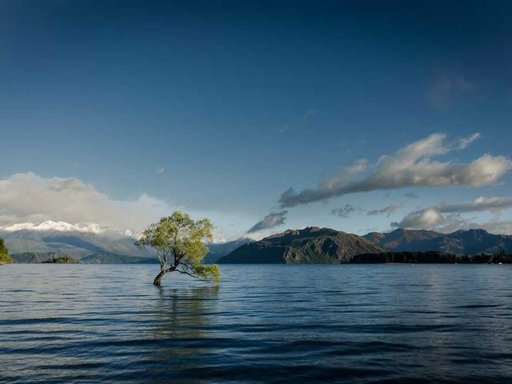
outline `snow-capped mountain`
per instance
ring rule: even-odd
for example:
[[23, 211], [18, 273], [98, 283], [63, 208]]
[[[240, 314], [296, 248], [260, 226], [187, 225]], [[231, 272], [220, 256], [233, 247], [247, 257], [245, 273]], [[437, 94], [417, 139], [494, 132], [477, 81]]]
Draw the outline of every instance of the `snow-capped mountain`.
[[128, 231], [124, 232], [114, 230], [97, 224], [83, 223], [71, 224], [66, 222], [49, 220], [39, 223], [22, 223], [0, 227], [0, 237], [4, 238], [10, 254], [22, 261], [35, 261], [44, 259], [53, 254], [64, 254], [78, 258], [85, 262], [128, 262], [153, 256], [150, 251], [138, 249], [135, 245], [137, 235]]
[[[0, 227], [0, 237], [4, 238], [9, 252], [17, 262], [40, 262], [48, 259], [51, 255], [60, 254], [68, 255], [80, 259], [85, 263], [112, 263], [157, 262], [151, 250], [137, 248], [134, 243], [141, 233], [126, 231], [117, 231], [95, 224], [71, 224], [66, 222], [49, 220], [39, 223], [23, 223]], [[237, 247], [251, 241], [250, 239], [240, 239], [235, 241], [216, 244], [209, 244], [210, 252], [204, 261], [208, 262], [214, 262]]]
[[46, 231], [69, 232], [80, 232], [93, 233], [97, 234], [104, 233], [108, 231], [108, 229], [97, 224], [71, 224], [66, 222], [60, 221], [56, 221], [48, 220], [40, 223], [21, 223], [3, 227], [0, 227], [0, 231], [1, 230], [8, 232], [14, 232], [23, 230], [34, 231]]

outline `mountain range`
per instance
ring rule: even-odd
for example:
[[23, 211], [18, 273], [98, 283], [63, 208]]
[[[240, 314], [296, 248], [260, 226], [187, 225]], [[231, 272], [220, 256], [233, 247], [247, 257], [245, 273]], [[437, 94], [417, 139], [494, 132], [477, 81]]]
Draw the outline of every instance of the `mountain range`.
[[382, 233], [372, 232], [362, 237], [379, 246], [387, 251], [436, 251], [458, 255], [471, 255], [483, 253], [491, 254], [503, 251], [508, 253], [512, 252], [512, 235], [500, 235], [492, 234], [482, 229], [461, 230], [448, 234], [444, 234], [433, 231], [423, 230], [408, 230], [400, 228], [388, 233]]
[[432, 231], [397, 229], [388, 233], [381, 233], [373, 232], [363, 236], [359, 236], [342, 232], [327, 228], [309, 227], [301, 230], [289, 230], [240, 247], [219, 260], [219, 263], [284, 263], [288, 264], [299, 263], [339, 263], [350, 262], [353, 257], [357, 255], [407, 251], [414, 252], [434, 251], [459, 255], [492, 254], [501, 252], [512, 253], [512, 236], [491, 234], [481, 229], [458, 231], [448, 234], [444, 234]]
[[[243, 238], [234, 241], [208, 244], [209, 252], [204, 259], [206, 263], [338, 263], [348, 262], [354, 255], [377, 253], [389, 251], [436, 251], [458, 255], [487, 253], [512, 252], [512, 236], [491, 234], [482, 229], [464, 230], [444, 234], [433, 231], [397, 229], [386, 233], [372, 232], [362, 236], [347, 233], [328, 228], [308, 227], [307, 228], [290, 230], [267, 237], [259, 241]], [[40, 224], [20, 224], [0, 229], [0, 237], [4, 239], [9, 252], [16, 262], [42, 262], [56, 255], [68, 255], [79, 259], [83, 263], [153, 263], [157, 260], [149, 249], [140, 249], [135, 246], [135, 238], [132, 234], [109, 231], [98, 226], [77, 226], [62, 222], [45, 222]]]
[[[16, 262], [27, 263], [38, 263], [43, 262], [57, 255], [67, 255], [78, 259], [83, 263], [101, 264], [136, 263], [156, 263], [157, 261], [154, 253], [148, 249], [140, 249], [135, 246], [136, 237], [129, 232], [115, 232], [96, 225], [75, 225], [63, 222], [47, 221], [39, 224], [26, 223], [13, 225], [0, 229], [0, 238], [3, 238], [11, 256]], [[254, 240], [242, 238], [234, 241], [208, 244], [209, 252], [205, 258], [205, 263], [215, 263], [219, 259], [240, 246]]]

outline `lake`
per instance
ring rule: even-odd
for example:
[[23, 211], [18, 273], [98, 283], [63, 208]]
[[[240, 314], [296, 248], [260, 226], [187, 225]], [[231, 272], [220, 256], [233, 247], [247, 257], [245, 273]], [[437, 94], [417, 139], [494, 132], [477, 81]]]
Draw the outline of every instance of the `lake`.
[[342, 382], [359, 383], [465, 383], [512, 383], [512, 265], [410, 265], [406, 264], [352, 265], [222, 265], [221, 285], [217, 288], [181, 275], [167, 274], [160, 289], [151, 285], [158, 265], [68, 265], [20, 264], [0, 266], [0, 382], [11, 383], [186, 383], [257, 382], [280, 383]]

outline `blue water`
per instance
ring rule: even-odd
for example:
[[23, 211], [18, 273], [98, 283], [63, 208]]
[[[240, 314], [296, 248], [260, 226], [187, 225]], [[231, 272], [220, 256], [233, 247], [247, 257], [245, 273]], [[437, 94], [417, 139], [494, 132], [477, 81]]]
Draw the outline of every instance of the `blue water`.
[[0, 265], [0, 383], [208, 383], [235, 382], [303, 383], [322, 382], [385, 383], [465, 383], [512, 383], [512, 267], [493, 265], [452, 265], [222, 266], [222, 285], [218, 288], [192, 280], [186, 276], [166, 275], [162, 290], [151, 285], [157, 267], [150, 265]]

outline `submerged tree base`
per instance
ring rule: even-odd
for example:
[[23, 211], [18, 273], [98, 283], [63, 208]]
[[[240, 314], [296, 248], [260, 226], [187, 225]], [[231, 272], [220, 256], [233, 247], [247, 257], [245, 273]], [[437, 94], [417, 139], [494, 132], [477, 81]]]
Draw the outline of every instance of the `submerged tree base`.
[[161, 285], [161, 280], [163, 276], [165, 273], [166, 272], [161, 272], [154, 278], [153, 285], [160, 287]]

